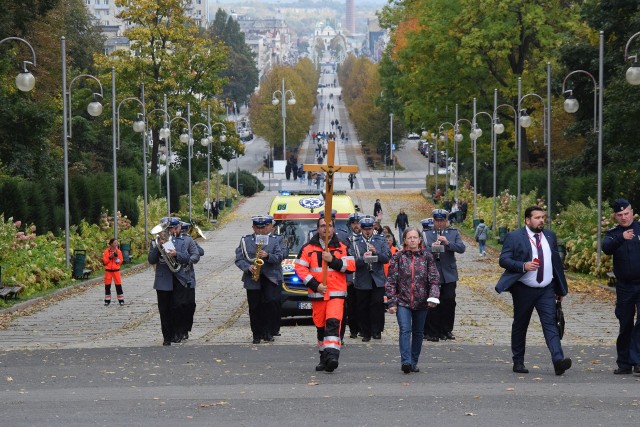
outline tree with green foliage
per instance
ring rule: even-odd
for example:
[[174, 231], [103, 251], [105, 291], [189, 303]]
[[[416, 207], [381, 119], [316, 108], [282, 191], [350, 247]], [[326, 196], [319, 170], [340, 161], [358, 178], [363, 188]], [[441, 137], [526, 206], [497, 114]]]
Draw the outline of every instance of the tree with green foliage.
[[301, 64], [295, 67], [283, 66], [272, 68], [262, 81], [258, 92], [251, 97], [249, 115], [254, 133], [264, 138], [274, 149], [274, 157], [282, 160], [283, 137], [282, 102], [288, 102], [291, 95], [287, 93], [286, 100], [279, 94], [275, 94], [279, 102], [276, 106], [272, 104], [273, 95], [275, 91], [282, 91], [282, 81], [285, 81], [285, 91], [291, 90], [295, 95], [296, 105], [286, 105], [286, 133], [287, 155], [297, 152], [298, 147], [307, 135], [313, 120], [312, 110], [314, 105], [318, 76], [311, 82], [303, 80], [297, 67], [310, 68]]
[[239, 24], [222, 9], [217, 10], [214, 20], [208, 28], [208, 33], [214, 41], [221, 40], [229, 49], [227, 68], [220, 75], [228, 80], [223, 87], [222, 96], [232, 102], [239, 104], [247, 102], [250, 95], [252, 94], [259, 83], [258, 77], [259, 72], [255, 63], [255, 55], [245, 41], [245, 37], [243, 32], [241, 32]]

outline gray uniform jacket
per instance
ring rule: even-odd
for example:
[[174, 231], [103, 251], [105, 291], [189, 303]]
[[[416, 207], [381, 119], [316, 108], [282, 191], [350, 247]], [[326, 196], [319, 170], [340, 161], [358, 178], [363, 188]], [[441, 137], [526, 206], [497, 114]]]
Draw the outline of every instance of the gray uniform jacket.
[[[281, 236], [275, 235], [269, 235], [268, 244], [261, 249], [269, 253], [261, 268], [261, 276], [265, 276], [269, 281], [279, 286], [283, 280], [283, 276], [281, 263], [288, 253], [288, 251]], [[237, 267], [243, 271], [242, 280], [245, 289], [252, 290], [260, 289], [260, 283], [253, 281], [249, 268], [254, 263], [256, 252], [255, 234], [242, 236], [240, 243], [235, 252], [236, 256], [235, 263]]]
[[175, 275], [178, 281], [185, 287], [195, 287], [195, 282], [192, 278], [192, 264], [197, 263], [200, 257], [198, 252], [189, 254], [189, 244], [183, 237], [173, 237], [172, 240], [176, 250], [176, 259], [181, 266], [179, 272], [173, 273], [161, 258], [160, 253], [156, 246], [152, 245], [148, 255], [148, 262], [156, 267], [154, 285], [154, 289], [158, 290], [167, 291], [173, 290], [173, 276]]
[[384, 237], [380, 235], [372, 235], [369, 241], [375, 248], [378, 258], [377, 262], [370, 264], [366, 263], [364, 259], [364, 253], [367, 252], [367, 242], [363, 235], [358, 235], [353, 238], [348, 247], [348, 251], [349, 255], [354, 257], [356, 264], [356, 270], [353, 275], [353, 282], [356, 289], [366, 290], [385, 286], [386, 278], [384, 271], [384, 264], [388, 262], [391, 258], [391, 254]]
[[[433, 253], [437, 268], [440, 274], [440, 279], [441, 283], [452, 283], [458, 281], [458, 276], [457, 265], [455, 255], [456, 252], [461, 254], [465, 252], [466, 247], [460, 236], [459, 231], [455, 228], [447, 228], [442, 231], [442, 235], [446, 237], [449, 242], [445, 247], [444, 253]], [[432, 244], [437, 240], [438, 234], [434, 229], [427, 231], [423, 231], [423, 237], [427, 250], [431, 251]]]
[[[186, 242], [188, 246], [188, 252], [190, 256], [197, 253], [198, 255], [198, 260], [191, 263], [194, 264], [198, 262], [200, 258], [204, 255], [204, 250], [189, 234], [183, 233], [181, 236]], [[192, 267], [190, 270], [191, 274], [191, 278], [192, 288], [195, 288], [196, 285], [195, 270], [192, 265]]]

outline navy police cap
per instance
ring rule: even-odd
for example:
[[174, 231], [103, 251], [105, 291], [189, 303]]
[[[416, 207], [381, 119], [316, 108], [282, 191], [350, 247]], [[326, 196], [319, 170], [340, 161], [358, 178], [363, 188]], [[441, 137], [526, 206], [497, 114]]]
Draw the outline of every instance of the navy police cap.
[[[337, 210], [336, 209], [332, 209], [332, 219], [335, 219], [337, 212]], [[320, 211], [320, 218], [324, 218], [325, 214], [324, 210]]]
[[433, 227], [433, 218], [426, 218], [420, 221], [420, 222], [423, 228], [424, 229], [428, 229]]
[[270, 224], [272, 224], [273, 220], [273, 217], [269, 215], [261, 215], [257, 216], [253, 216], [251, 219], [254, 227], [262, 228]]
[[174, 227], [180, 225], [181, 221], [182, 220], [178, 217], [164, 217], [160, 219], [161, 224], [168, 224], [169, 227]]
[[349, 215], [349, 223], [355, 223], [360, 221], [361, 215], [358, 213], [353, 213]]
[[630, 204], [627, 200], [623, 198], [619, 198], [614, 201], [611, 206], [612, 206], [614, 212], [620, 212], [627, 208]]
[[372, 216], [368, 215], [367, 215], [360, 218], [359, 222], [361, 226], [361, 228], [366, 229], [368, 229], [373, 228], [375, 221], [376, 223], [376, 218]]
[[434, 220], [438, 220], [447, 219], [448, 213], [450, 213], [446, 210], [444, 209], [435, 209], [432, 213], [433, 218]]

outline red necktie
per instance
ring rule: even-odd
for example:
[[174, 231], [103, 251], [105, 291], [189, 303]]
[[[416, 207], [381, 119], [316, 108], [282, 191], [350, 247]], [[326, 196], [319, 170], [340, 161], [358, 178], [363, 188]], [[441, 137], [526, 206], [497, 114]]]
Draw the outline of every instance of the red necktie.
[[542, 283], [544, 276], [544, 255], [541, 243], [540, 233], [535, 233], [534, 235], [536, 240], [536, 244], [538, 256], [539, 267], [537, 271], [537, 275], [536, 279], [538, 283]]

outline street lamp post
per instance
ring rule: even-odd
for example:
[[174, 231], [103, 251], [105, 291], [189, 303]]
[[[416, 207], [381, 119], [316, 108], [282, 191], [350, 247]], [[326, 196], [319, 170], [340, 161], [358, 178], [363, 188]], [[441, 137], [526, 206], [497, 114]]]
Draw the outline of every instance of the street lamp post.
[[0, 44], [10, 41], [16, 41], [21, 42], [25, 44], [30, 48], [32, 55], [32, 61], [23, 61], [20, 73], [17, 75], [15, 80], [16, 86], [20, 91], [26, 92], [30, 91], [34, 88], [35, 84], [35, 78], [31, 72], [27, 69], [27, 64], [32, 65], [34, 68], [36, 65], [36, 57], [35, 52], [31, 44], [24, 39], [17, 37], [8, 37], [0, 40]]
[[498, 105], [497, 94], [497, 89], [494, 89], [494, 123], [493, 128], [494, 132], [493, 149], [493, 200], [493, 214], [494, 232], [497, 225], [497, 135], [504, 133], [505, 128], [497, 116], [498, 109], [505, 107], [511, 109], [514, 114], [514, 119], [515, 143], [516, 147], [519, 147], [518, 137], [519, 133], [516, 131], [518, 124], [518, 114], [516, 110], [512, 105], [506, 104], [502, 104]]
[[[210, 121], [210, 108], [209, 106], [208, 114], [209, 132], [209, 136], [206, 140], [204, 139], [201, 140], [201, 146], [207, 146], [208, 149], [207, 154], [207, 164], [208, 162], [207, 172], [208, 176], [207, 181], [207, 196], [210, 203], [211, 203], [210, 198], [210, 168], [211, 150], [211, 146], [214, 140], [213, 137], [213, 130], [217, 126], [222, 127], [223, 131], [219, 139], [222, 143], [226, 141], [227, 137], [226, 138], [227, 128], [224, 123], [218, 122], [211, 124]], [[219, 187], [219, 177], [217, 173], [217, 184]], [[219, 203], [219, 195], [218, 193], [216, 203]], [[209, 219], [209, 211], [207, 214], [208, 221]]]
[[463, 135], [460, 131], [460, 123], [464, 122], [468, 123], [473, 129], [473, 124], [467, 119], [462, 118], [458, 118], [458, 106], [456, 103], [456, 120], [454, 126], [454, 136], [456, 163], [456, 187], [455, 198], [457, 203], [459, 203], [459, 196], [458, 192], [459, 186], [459, 145], [464, 139]]
[[[145, 144], [145, 134], [146, 127], [145, 122], [146, 118], [145, 103], [138, 98], [131, 97], [121, 100], [114, 112], [114, 121], [116, 125], [116, 139], [117, 143], [115, 147], [116, 151], [120, 149], [120, 109], [123, 103], [127, 101], [134, 101], [141, 105], [141, 118], [138, 116], [138, 120], [133, 122], [133, 130], [137, 133], [142, 133], [143, 137], [143, 145]], [[114, 237], [118, 239], [117, 216], [118, 212], [117, 207], [117, 179], [114, 177]], [[145, 196], [145, 218], [145, 242], [148, 241], [147, 236], [148, 221], [146, 207], [147, 200]], [[117, 168], [114, 150], [114, 176], [117, 176]], [[146, 183], [146, 162], [143, 160], [144, 170], [143, 177]], [[145, 150], [143, 146], [143, 153], [145, 153]]]
[[[389, 151], [391, 158], [391, 159], [393, 166], [393, 187], [395, 190], [396, 186], [395, 176], [396, 174], [395, 163], [395, 159], [393, 153], [393, 113], [390, 113], [390, 130]], [[386, 167], [385, 165], [385, 169], [386, 171]]]
[[528, 128], [532, 123], [531, 119], [522, 108], [522, 101], [531, 96], [539, 99], [543, 106], [543, 143], [547, 148], [547, 215], [549, 228], [552, 229], [551, 206], [551, 138], [550, 129], [551, 125], [550, 116], [550, 76], [551, 74], [550, 63], [547, 63], [547, 102], [539, 95], [535, 93], [530, 93], [522, 96], [522, 78], [518, 77], [518, 107], [519, 117], [518, 121], [519, 125], [517, 130], [518, 134], [518, 186], [517, 193], [518, 215], [518, 228], [521, 224], [521, 181], [522, 151], [522, 140], [521, 127]]
[[72, 79], [67, 86], [66, 63], [66, 49], [65, 38], [61, 36], [62, 81], [63, 95], [63, 152], [64, 174], [65, 234], [65, 248], [66, 266], [68, 269], [70, 265], [69, 242], [69, 218], [70, 214], [69, 209], [68, 154], [68, 142], [72, 135], [72, 131], [71, 120], [72, 116], [71, 107], [71, 88], [74, 82], [81, 78], [86, 78], [95, 81], [99, 86], [99, 93], [93, 93], [94, 100], [88, 104], [87, 111], [91, 116], [98, 117], [102, 112], [103, 108], [101, 103], [96, 100], [98, 96], [103, 100], [103, 89], [101, 83], [96, 77], [86, 74], [82, 74]]
[[476, 112], [476, 97], [473, 100], [473, 110], [474, 114], [471, 121], [472, 123], [472, 129], [470, 133], [470, 139], [472, 140], [473, 152], [474, 164], [473, 168], [474, 172], [474, 181], [473, 185], [474, 189], [474, 220], [477, 219], [477, 150], [477, 139], [481, 136], [483, 132], [478, 126], [476, 120], [477, 116], [486, 115], [490, 119], [491, 123], [491, 140], [492, 142], [494, 137], [493, 135], [494, 131], [493, 126], [493, 116], [485, 111]]
[[[295, 93], [291, 90], [285, 90], [285, 83], [283, 77], [282, 82], [282, 90], [277, 90], [273, 92], [272, 97], [272, 105], [276, 106], [280, 101], [276, 95], [279, 94], [282, 100], [281, 109], [281, 113], [283, 125], [283, 160], [287, 161], [286, 152], [286, 104], [295, 105], [296, 102], [295, 97]], [[287, 94], [289, 97], [287, 101]]]
[[[448, 175], [448, 152], [447, 148], [448, 138], [448, 134], [444, 130], [444, 126], [447, 125], [451, 126], [452, 129], [455, 129], [455, 125], [449, 122], [444, 122], [440, 124], [438, 132], [440, 136], [439, 137], [444, 144], [445, 150], [445, 192], [447, 195], [447, 200], [448, 198], [449, 179], [447, 179]], [[438, 168], [438, 165], [435, 166]]]

